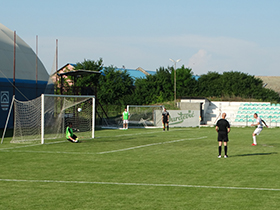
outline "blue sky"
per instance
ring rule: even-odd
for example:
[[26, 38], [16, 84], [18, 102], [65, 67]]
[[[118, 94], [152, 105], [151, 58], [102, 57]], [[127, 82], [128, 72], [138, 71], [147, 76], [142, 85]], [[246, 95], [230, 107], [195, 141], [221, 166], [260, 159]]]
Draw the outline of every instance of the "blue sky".
[[83, 0], [77, 1], [67, 0], [24, 0], [20, 1], [16, 0], [5, 1], [0, 0], [1, 5], [0, 22], [11, 30], [15, 30], [20, 37], [36, 51], [36, 34], [39, 38], [39, 57], [49, 72], [53, 69], [55, 53], [55, 40], [58, 39], [59, 47], [58, 66], [61, 67], [67, 63], [81, 62], [85, 59], [97, 60], [102, 57], [105, 66], [112, 65], [118, 67], [124, 66], [129, 69], [140, 67], [147, 70], [152, 70], [173, 65], [170, 58], [174, 60], [181, 59], [177, 66], [183, 65], [192, 68], [194, 75], [205, 74], [209, 71], [223, 72], [228, 71], [241, 71], [251, 75], [280, 76], [280, 15], [279, 11], [280, 5], [280, 0], [148, 0]]

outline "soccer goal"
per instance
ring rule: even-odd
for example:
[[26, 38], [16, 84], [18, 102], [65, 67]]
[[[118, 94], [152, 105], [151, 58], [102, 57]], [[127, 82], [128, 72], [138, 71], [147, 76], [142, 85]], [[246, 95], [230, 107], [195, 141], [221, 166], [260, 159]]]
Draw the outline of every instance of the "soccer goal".
[[11, 143], [15, 143], [35, 141], [41, 141], [42, 145], [47, 140], [53, 140], [55, 139], [66, 140], [65, 135], [65, 131], [70, 121], [72, 123], [74, 132], [80, 139], [87, 138], [94, 138], [95, 110], [95, 96], [62, 95], [42, 94], [41, 96], [35, 99], [27, 101], [19, 101], [14, 98], [13, 100], [14, 110], [14, 131]]
[[162, 125], [162, 112], [164, 108], [164, 106], [160, 105], [127, 105], [127, 110], [130, 114], [129, 127], [133, 126], [138, 127], [161, 127]]

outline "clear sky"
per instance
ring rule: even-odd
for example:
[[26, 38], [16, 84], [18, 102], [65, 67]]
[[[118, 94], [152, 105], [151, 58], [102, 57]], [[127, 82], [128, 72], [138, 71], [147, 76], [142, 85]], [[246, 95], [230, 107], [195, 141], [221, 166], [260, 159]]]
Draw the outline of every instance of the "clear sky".
[[174, 60], [181, 59], [177, 66], [183, 65], [192, 68], [194, 75], [205, 74], [209, 71], [223, 72], [228, 71], [241, 71], [251, 75], [274, 76], [280, 76], [280, 0], [132, 0], [16, 0], [0, 0], [1, 9], [0, 16], [0, 22], [7, 27], [17, 33], [35, 52], [36, 46], [36, 34], [39, 38], [39, 57], [49, 72], [54, 64], [56, 39], [58, 39], [59, 47], [58, 64], [59, 68], [68, 63], [74, 63], [81, 62], [85, 59], [96, 60], [103, 58], [105, 67], [112, 65], [120, 68], [124, 65], [128, 69], [135, 69], [139, 67], [148, 70], [152, 70], [173, 65], [169, 58]]

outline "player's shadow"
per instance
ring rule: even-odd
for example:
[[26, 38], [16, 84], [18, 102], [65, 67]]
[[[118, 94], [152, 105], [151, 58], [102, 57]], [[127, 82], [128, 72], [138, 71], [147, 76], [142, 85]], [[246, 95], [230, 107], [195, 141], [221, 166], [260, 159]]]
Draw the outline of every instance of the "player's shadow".
[[235, 155], [231, 155], [231, 157], [239, 157], [250, 156], [265, 155], [270, 155], [279, 154], [276, 152], [273, 152], [269, 153], [258, 153], [244, 154]]

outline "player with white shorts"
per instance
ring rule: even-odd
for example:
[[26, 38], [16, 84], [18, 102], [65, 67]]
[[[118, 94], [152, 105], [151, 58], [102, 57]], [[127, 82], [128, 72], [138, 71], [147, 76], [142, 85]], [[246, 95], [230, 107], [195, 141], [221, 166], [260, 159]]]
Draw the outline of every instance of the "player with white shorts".
[[251, 124], [251, 126], [257, 126], [257, 127], [254, 131], [252, 135], [253, 137], [253, 142], [252, 146], [256, 146], [257, 144], [256, 139], [256, 135], [259, 135], [263, 129], [263, 122], [267, 128], [268, 127], [266, 123], [259, 117], [258, 116], [257, 112], [256, 114], [255, 112], [254, 117], [256, 120], [256, 124]]
[[122, 114], [123, 126], [123, 130], [127, 130], [128, 128], [128, 122], [130, 117], [130, 113], [126, 110], [128, 109], [126, 107], [125, 110]]

